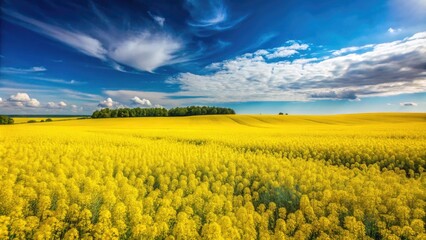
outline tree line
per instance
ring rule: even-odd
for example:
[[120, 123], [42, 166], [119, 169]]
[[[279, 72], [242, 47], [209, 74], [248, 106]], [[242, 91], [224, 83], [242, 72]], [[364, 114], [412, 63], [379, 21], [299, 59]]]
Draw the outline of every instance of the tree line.
[[205, 106], [190, 106], [186, 107], [180, 107], [172, 108], [168, 110], [164, 108], [123, 108], [113, 109], [105, 108], [98, 110], [94, 111], [91, 117], [94, 118], [98, 118], [137, 117], [153, 117], [176, 116], [181, 116], [204, 115], [231, 114], [235, 114], [234, 110], [230, 108], [226, 108]]

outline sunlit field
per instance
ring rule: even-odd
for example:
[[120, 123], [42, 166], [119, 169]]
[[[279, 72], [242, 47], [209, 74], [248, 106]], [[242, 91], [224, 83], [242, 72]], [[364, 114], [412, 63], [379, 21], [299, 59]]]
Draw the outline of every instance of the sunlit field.
[[59, 121], [70, 120], [74, 120], [78, 118], [76, 117], [14, 117], [14, 123], [16, 124], [23, 123], [27, 123], [32, 120], [36, 122], [41, 122], [43, 119], [44, 121], [49, 118], [53, 121]]
[[426, 177], [426, 114], [357, 114], [329, 116], [279, 116], [243, 115], [152, 118], [92, 119], [0, 126], [0, 239], [82, 239], [329, 239], [425, 239]]

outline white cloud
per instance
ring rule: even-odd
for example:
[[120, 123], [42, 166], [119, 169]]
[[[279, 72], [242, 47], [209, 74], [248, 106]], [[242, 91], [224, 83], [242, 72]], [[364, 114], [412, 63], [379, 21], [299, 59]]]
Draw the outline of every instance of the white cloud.
[[26, 103], [25, 105], [29, 107], [38, 107], [40, 106], [40, 102], [36, 99], [32, 98], [30, 101], [26, 102]]
[[0, 96], [0, 103], [3, 103], [3, 100]]
[[145, 99], [146, 98], [141, 99], [138, 97], [136, 96], [131, 99], [131, 100], [133, 104], [138, 105], [145, 107], [151, 107], [152, 105], [150, 101], [151, 100]]
[[402, 29], [400, 28], [395, 29], [391, 27], [388, 29], [388, 32], [392, 34], [397, 33], [402, 31]]
[[53, 109], [62, 109], [68, 106], [67, 105], [64, 101], [63, 101], [61, 101], [57, 103], [53, 102], [49, 102], [46, 104], [46, 108]]
[[14, 95], [12, 95], [10, 96], [8, 100], [8, 101], [15, 102], [25, 102], [30, 101], [30, 98], [28, 94], [26, 93], [18, 93]]
[[40, 102], [36, 99], [34, 98], [30, 98], [30, 96], [26, 93], [20, 93], [18, 92], [17, 94], [13, 95], [10, 96], [7, 100], [8, 103], [19, 107], [38, 107], [40, 106]]
[[150, 12], [147, 13], [152, 17], [152, 18], [159, 26], [163, 27], [165, 22], [165, 18], [157, 15], [155, 15]]
[[106, 98], [108, 99], [101, 101], [98, 105], [98, 107], [105, 108], [112, 108], [125, 107], [119, 103], [114, 101], [110, 98]]
[[[174, 95], [185, 96], [203, 96], [195, 101], [225, 102], [244, 101], [306, 101], [319, 98], [356, 100], [360, 98], [372, 96], [387, 96], [408, 93], [424, 92], [426, 88], [426, 73], [423, 68], [426, 61], [426, 33], [418, 33], [411, 37], [397, 41], [380, 44], [362, 46], [349, 50], [344, 48], [338, 55], [334, 54], [317, 59], [313, 58], [300, 58], [291, 62], [285, 59], [272, 62], [267, 61], [262, 57], [283, 50], [279, 48], [258, 51], [242, 55], [232, 59], [212, 64], [206, 67], [207, 74], [182, 73], [166, 82], [173, 84], [179, 84], [181, 91]], [[360, 49], [365, 49], [360, 53], [355, 52], [345, 55], [339, 54]]]
[[174, 54], [182, 48], [181, 43], [168, 36], [151, 34], [151, 33], [146, 32], [138, 36], [126, 39], [123, 41], [118, 43], [109, 54], [112, 59], [118, 62], [137, 69], [151, 72], [157, 68], [172, 62], [176, 57]]
[[404, 102], [399, 104], [401, 105], [399, 106], [410, 107], [414, 107], [418, 105], [417, 103], [413, 102]]

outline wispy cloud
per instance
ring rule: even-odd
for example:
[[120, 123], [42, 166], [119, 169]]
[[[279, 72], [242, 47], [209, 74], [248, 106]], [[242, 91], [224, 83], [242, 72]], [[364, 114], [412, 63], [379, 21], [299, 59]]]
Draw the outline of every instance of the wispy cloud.
[[266, 33], [260, 36], [254, 43], [240, 51], [240, 53], [246, 53], [246, 52], [258, 49], [270, 41], [278, 36], [278, 33], [274, 32], [268, 32], [270, 33]]
[[149, 16], [160, 26], [163, 27], [165, 22], [165, 18], [157, 15], [155, 15], [148, 11]]
[[39, 80], [42, 81], [54, 83], [70, 85], [77, 85], [86, 84], [86, 82], [79, 81], [75, 80], [68, 80], [53, 78], [43, 77], [31, 76], [33, 77], [29, 77], [29, 79]]
[[47, 71], [46, 67], [40, 66], [34, 66], [36, 67], [26, 68], [4, 67], [0, 68], [0, 73], [7, 74], [15, 76], [19, 76], [24, 75], [26, 80], [27, 79], [38, 80], [48, 82], [61, 84], [76, 85], [84, 84], [87, 82], [83, 82], [74, 80], [67, 80], [55, 78], [43, 77], [43, 73]]
[[110, 58], [118, 62], [134, 68], [150, 72], [163, 65], [168, 62], [172, 62], [177, 60], [174, 54], [182, 48], [182, 44], [171, 37], [157, 34], [153, 34], [146, 32], [136, 36], [129, 38], [117, 43], [109, 54]]
[[[115, 69], [119, 71], [125, 71], [119, 64], [128, 66], [138, 70], [151, 72], [160, 67], [190, 60], [187, 56], [178, 55], [184, 46], [181, 40], [165, 32], [158, 32], [140, 29], [136, 31], [118, 30], [112, 27], [107, 29], [94, 28], [92, 31], [86, 32], [76, 31], [59, 26], [55, 26], [23, 15], [14, 11], [9, 10], [5, 10], [8, 20], [15, 23], [65, 44], [74, 49], [89, 56], [97, 58], [112, 66]], [[97, 16], [105, 21], [108, 21], [107, 17], [103, 14], [93, 5]], [[154, 19], [159, 25], [165, 22], [156, 15]]]
[[240, 17], [236, 18], [231, 18], [229, 11], [227, 7], [222, 0], [212, 0], [202, 1], [190, 0], [186, 0], [185, 8], [189, 11], [192, 20], [188, 21], [188, 25], [194, 28], [197, 33], [202, 36], [207, 36], [212, 33], [208, 31], [221, 31], [229, 29], [235, 26], [243, 20], [244, 20], [245, 16]]
[[4, 67], [0, 68], [0, 72], [4, 73], [5, 74], [22, 74], [35, 73], [47, 71], [47, 70], [45, 67], [41, 66], [34, 66], [36, 67], [26, 68], [20, 68], [8, 67]]
[[74, 31], [65, 30], [65, 29], [48, 24], [12, 11], [4, 11], [7, 15], [11, 17], [15, 22], [28, 29], [39, 33], [52, 38], [65, 44], [81, 52], [90, 56], [105, 60], [105, 55], [107, 51], [102, 45], [100, 41], [86, 34]]
[[76, 100], [80, 100], [88, 102], [96, 102], [103, 98], [102, 97], [96, 94], [89, 93], [77, 91], [69, 89], [57, 89], [57, 92], [64, 94], [69, 98]]

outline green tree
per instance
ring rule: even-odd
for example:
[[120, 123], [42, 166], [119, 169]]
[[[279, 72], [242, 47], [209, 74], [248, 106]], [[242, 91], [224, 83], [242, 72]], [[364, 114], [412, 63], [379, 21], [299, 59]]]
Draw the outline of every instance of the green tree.
[[0, 124], [4, 125], [5, 124], [13, 124], [14, 122], [15, 121], [11, 118], [7, 116], [1, 115], [0, 116]]

